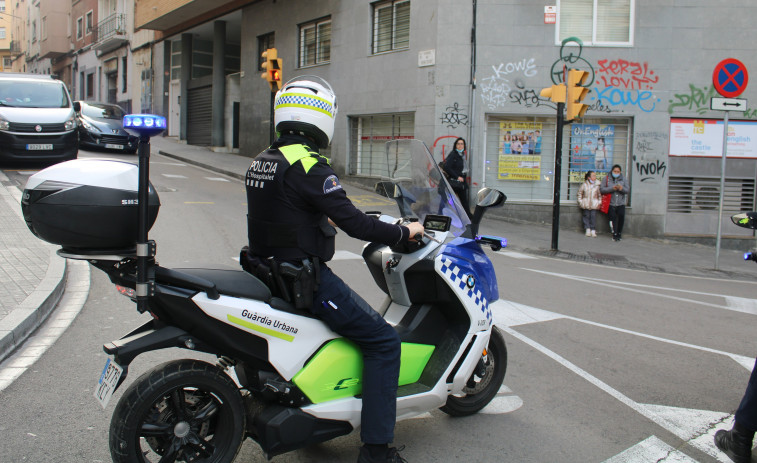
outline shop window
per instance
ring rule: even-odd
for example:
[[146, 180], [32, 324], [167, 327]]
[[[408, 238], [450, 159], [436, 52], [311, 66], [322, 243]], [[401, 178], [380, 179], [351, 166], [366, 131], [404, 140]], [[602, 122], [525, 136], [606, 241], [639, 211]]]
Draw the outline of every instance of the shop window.
[[586, 45], [604, 45], [613, 46], [633, 44], [635, 0], [557, 0], [558, 17], [556, 44], [560, 43], [565, 39], [571, 37], [578, 37]]
[[[509, 201], [531, 202], [547, 204], [553, 202], [554, 182], [556, 127], [554, 118], [514, 117], [490, 117], [487, 124], [486, 157], [484, 171], [486, 185], [506, 192]], [[565, 125], [563, 129], [561, 200], [574, 200], [587, 170], [597, 171], [599, 178], [603, 178], [615, 163], [621, 165], [626, 176], [629, 150], [628, 138], [630, 123], [629, 119], [585, 118], [583, 122]]]
[[328, 18], [301, 25], [299, 31], [299, 44], [300, 48], [299, 53], [300, 63], [300, 67], [322, 64], [330, 62], [331, 30], [331, 19]]
[[396, 50], [409, 48], [410, 8], [410, 0], [404, 0], [402, 1], [394, 1], [375, 3], [373, 9], [373, 54], [381, 53]]
[[376, 115], [366, 116], [354, 116], [349, 118], [350, 132], [350, 174], [381, 177], [401, 177], [410, 175], [410, 162], [401, 155], [394, 156], [386, 151], [386, 141], [398, 139], [414, 139], [414, 114], [410, 113]]

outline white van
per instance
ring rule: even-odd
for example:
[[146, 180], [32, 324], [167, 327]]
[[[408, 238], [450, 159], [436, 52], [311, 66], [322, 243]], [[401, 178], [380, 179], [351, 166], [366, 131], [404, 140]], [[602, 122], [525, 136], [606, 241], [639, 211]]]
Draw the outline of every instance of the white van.
[[0, 163], [7, 161], [27, 161], [56, 162], [75, 159], [78, 153], [78, 137], [75, 107], [63, 82], [48, 75], [12, 73], [0, 73]]

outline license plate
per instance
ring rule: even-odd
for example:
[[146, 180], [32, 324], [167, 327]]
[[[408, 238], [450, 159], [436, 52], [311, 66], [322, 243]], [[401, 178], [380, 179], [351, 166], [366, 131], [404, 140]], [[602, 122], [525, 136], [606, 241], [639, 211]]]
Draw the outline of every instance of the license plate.
[[27, 150], [52, 150], [53, 148], [53, 144], [27, 144], [26, 147]]
[[113, 144], [106, 144], [105, 147], [107, 149], [116, 149], [121, 150], [125, 147], [123, 145]]
[[94, 395], [103, 408], [106, 408], [109, 401], [123, 372], [123, 368], [110, 358], [108, 358], [104, 368], [96, 386], [95, 389]]

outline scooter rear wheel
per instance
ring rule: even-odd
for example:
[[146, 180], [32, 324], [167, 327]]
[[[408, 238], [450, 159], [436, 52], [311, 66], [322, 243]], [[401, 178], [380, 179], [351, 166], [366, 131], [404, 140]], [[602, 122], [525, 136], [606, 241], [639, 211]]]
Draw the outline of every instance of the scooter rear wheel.
[[486, 357], [481, 356], [484, 363], [485, 369], [481, 377], [475, 373], [469, 378], [467, 386], [463, 390], [465, 394], [461, 396], [449, 395], [445, 405], [439, 409], [451, 416], [468, 416], [476, 413], [485, 407], [497, 394], [504, 380], [507, 364], [507, 351], [503, 335], [497, 328], [493, 326]]
[[114, 412], [110, 428], [110, 450], [113, 461], [117, 463], [148, 463], [163, 461], [231, 463], [240, 449], [245, 429], [245, 407], [236, 385], [219, 367], [197, 360], [178, 360], [159, 365], [142, 375], [125, 391]]

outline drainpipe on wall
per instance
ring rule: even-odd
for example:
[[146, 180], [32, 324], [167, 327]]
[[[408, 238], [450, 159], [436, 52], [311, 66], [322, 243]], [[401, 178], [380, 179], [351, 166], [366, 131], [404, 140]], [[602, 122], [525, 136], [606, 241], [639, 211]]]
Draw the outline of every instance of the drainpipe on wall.
[[[475, 101], [476, 79], [476, 15], [477, 1], [472, 0], [472, 17], [471, 40], [471, 55], [470, 76], [469, 87], [470, 85], [469, 100], [470, 116], [468, 119], [469, 123], [467, 133], [468, 147], [467, 171], [472, 183], [472, 177], [471, 172], [474, 142], [474, 133], [473, 129], [475, 117]], [[467, 207], [470, 207], [470, 203], [472, 195], [472, 185], [468, 186], [468, 203]], [[482, 186], [485, 185], [485, 161], [483, 166]]]

